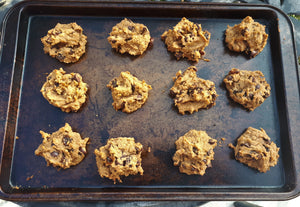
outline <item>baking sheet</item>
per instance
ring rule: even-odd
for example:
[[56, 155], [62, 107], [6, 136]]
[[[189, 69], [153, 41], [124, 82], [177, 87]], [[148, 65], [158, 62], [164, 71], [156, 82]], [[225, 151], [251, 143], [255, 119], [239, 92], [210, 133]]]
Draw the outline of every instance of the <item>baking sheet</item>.
[[[285, 65], [284, 57], [281, 52], [284, 45], [280, 36], [291, 37], [290, 30], [279, 31], [280, 21], [288, 25], [286, 17], [273, 7], [253, 5], [242, 6], [219, 4], [125, 3], [108, 3], [92, 2], [84, 4], [80, 2], [28, 2], [17, 5], [7, 18], [4, 33], [16, 33], [15, 55], [6, 58], [15, 58], [15, 63], [12, 67], [13, 75], [1, 167], [2, 194], [9, 199], [39, 199], [122, 200], [126, 199], [139, 200], [153, 199], [158, 200], [176, 199], [195, 200], [222, 199], [275, 199], [274, 194], [281, 200], [297, 194], [296, 187], [297, 183], [290, 132], [285, 88], [294, 85], [284, 79]], [[109, 137], [131, 136], [143, 144], [145, 149], [151, 146], [151, 152], [144, 152], [142, 165], [144, 170], [144, 176], [130, 176], [122, 179], [123, 183], [114, 184], [111, 180], [101, 178], [98, 173], [93, 151], [106, 143]], [[39, 130], [51, 133], [63, 126], [67, 122], [84, 137], [91, 137], [86, 158], [78, 165], [66, 170], [58, 170], [50, 166], [46, 167], [44, 158], [35, 156], [34, 151], [42, 141]], [[215, 106], [208, 110], [201, 110], [190, 115], [181, 115], [174, 106], [168, 90], [173, 86], [173, 78], [178, 70], [184, 70], [192, 64], [198, 68], [197, 76], [215, 82], [218, 95]], [[79, 72], [90, 87], [88, 101], [78, 113], [65, 113], [51, 105], [42, 97], [40, 90], [48, 73], [61, 67], [68, 72]], [[212, 137], [218, 140], [218, 145], [215, 149], [215, 160], [204, 176], [181, 174], [172, 162], [172, 157], [175, 152], [175, 141], [191, 129], [204, 130]], [[280, 148], [278, 164], [266, 173], [261, 173], [234, 160], [233, 151], [226, 145], [233, 142], [250, 126], [257, 128], [262, 127]], [[209, 46], [205, 49], [206, 55], [210, 62], [201, 61], [194, 63], [185, 59], [177, 61], [172, 53], [168, 52], [160, 36], [164, 31], [173, 27], [183, 17], [201, 24], [203, 29], [207, 30], [212, 34]], [[261, 70], [272, 87], [271, 96], [252, 113], [230, 100], [222, 81], [232, 67], [247, 70]], [[87, 52], [76, 64], [64, 64], [43, 53], [43, 48], [40, 38], [46, 35], [47, 31], [59, 23], [77, 22], [83, 29], [88, 38]], [[250, 59], [246, 56], [229, 51], [224, 45], [224, 32], [227, 26], [237, 24], [248, 14], [257, 21], [265, 25], [269, 38], [266, 47], [257, 57]], [[123, 71], [129, 71], [152, 86], [147, 102], [142, 108], [131, 114], [113, 110], [111, 92], [105, 87], [112, 78], [118, 76]], [[147, 26], [154, 40], [154, 46], [141, 56], [135, 57], [115, 53], [106, 39], [112, 27], [125, 17]], [[3, 51], [1, 65], [5, 63], [6, 57]], [[17, 23], [16, 27], [10, 26]]]

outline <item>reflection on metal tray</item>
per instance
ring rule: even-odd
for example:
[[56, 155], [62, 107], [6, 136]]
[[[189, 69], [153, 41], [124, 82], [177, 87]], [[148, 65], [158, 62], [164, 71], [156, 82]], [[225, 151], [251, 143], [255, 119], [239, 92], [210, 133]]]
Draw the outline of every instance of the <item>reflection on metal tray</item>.
[[[18, 4], [8, 14], [4, 21], [2, 46], [1, 73], [11, 74], [11, 79], [4, 80], [5, 86], [3, 90], [10, 95], [8, 104], [1, 106], [1, 110], [8, 112], [3, 139], [0, 180], [2, 198], [13, 200], [203, 200], [264, 199], [288, 199], [298, 194], [297, 166], [294, 161], [295, 151], [292, 142], [298, 135], [294, 126], [295, 120], [299, 120], [299, 98], [298, 77], [292, 27], [287, 17], [279, 10], [271, 6], [223, 4], [171, 3], [57, 2], [32, 1]], [[114, 184], [111, 180], [101, 178], [98, 174], [93, 150], [104, 144], [109, 137], [129, 136], [134, 137], [146, 147], [151, 147], [152, 151], [143, 155], [144, 176], [130, 176], [123, 179], [123, 183]], [[39, 130], [51, 133], [61, 127], [67, 122], [84, 137], [91, 137], [87, 156], [80, 164], [67, 170], [58, 170], [52, 167], [46, 167], [45, 159], [34, 155], [34, 151], [42, 141]], [[178, 70], [184, 70], [193, 63], [198, 69], [197, 76], [214, 81], [218, 95], [216, 106], [190, 115], [180, 115], [174, 106], [168, 91], [173, 84], [173, 78]], [[83, 109], [76, 113], [65, 113], [47, 103], [39, 91], [48, 73], [61, 66], [68, 72], [79, 72], [90, 86], [89, 99]], [[220, 141], [223, 136], [227, 139], [215, 148], [215, 160], [204, 176], [188, 175], [179, 173], [178, 168], [173, 166], [172, 157], [175, 151], [174, 141], [191, 129], [204, 130], [212, 137]], [[234, 160], [232, 150], [226, 145], [233, 142], [249, 126], [257, 128], [262, 127], [280, 148], [280, 156], [278, 164], [266, 173], [260, 173]], [[173, 27], [183, 16], [198, 23], [212, 34], [210, 43], [206, 50], [206, 56], [211, 62], [201, 61], [197, 64], [184, 60], [177, 61], [172, 54], [168, 52], [160, 37], [164, 31]], [[229, 99], [222, 80], [232, 67], [247, 70], [261, 70], [272, 87], [271, 96], [258, 108], [251, 113]], [[58, 23], [77, 22], [83, 29], [88, 38], [87, 53], [76, 64], [64, 64], [44, 54], [40, 38]], [[263, 52], [253, 59], [229, 51], [224, 45], [224, 32], [228, 25], [238, 24], [248, 14], [257, 21], [265, 25], [270, 38]], [[111, 95], [105, 84], [126, 69], [153, 86], [148, 100], [142, 108], [130, 115], [113, 109]], [[121, 55], [112, 50], [106, 38], [114, 25], [125, 17], [147, 25], [154, 40], [154, 47], [139, 57]]]

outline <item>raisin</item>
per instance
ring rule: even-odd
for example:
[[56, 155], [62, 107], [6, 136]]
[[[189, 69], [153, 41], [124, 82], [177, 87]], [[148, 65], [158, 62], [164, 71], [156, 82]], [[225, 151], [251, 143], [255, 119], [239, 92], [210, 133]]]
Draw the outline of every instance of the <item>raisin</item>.
[[176, 93], [172, 90], [170, 90], [170, 95], [173, 99], [174, 98], [176, 97]]
[[195, 147], [193, 147], [193, 151], [197, 156], [198, 154], [198, 149]]
[[106, 160], [107, 163], [110, 164], [114, 161], [109, 157], [107, 157]]
[[209, 139], [208, 143], [212, 145], [215, 144], [215, 140], [211, 139]]
[[111, 84], [113, 87], [114, 88], [118, 87], [117, 80], [115, 79], [113, 80], [112, 80]]
[[250, 95], [249, 93], [249, 97], [252, 101], [254, 97], [254, 95], [252, 93]]
[[113, 43], [114, 43], [118, 42], [115, 40], [110, 41]]
[[258, 83], [255, 87], [256, 91], [258, 89], [260, 89], [260, 85]]
[[148, 47], [150, 47], [148, 48], [153, 47], [154, 38], [150, 38], [150, 41]]
[[65, 59], [65, 55], [64, 57], [61, 53], [57, 53], [59, 54], [55, 57], [59, 60], [62, 61]]
[[135, 91], [135, 85], [132, 84], [131, 87], [132, 93], [136, 92]]
[[228, 81], [233, 80], [233, 77], [232, 76], [228, 76], [227, 79]]
[[251, 51], [250, 54], [250, 58], [251, 58], [255, 57], [258, 53], [258, 52], [254, 50], [255, 51]]
[[83, 153], [84, 154], [86, 154], [87, 153], [85, 149], [81, 147], [79, 147], [79, 151]]
[[126, 38], [125, 41], [129, 41], [132, 40], [132, 37], [128, 37], [130, 38]]
[[177, 59], [177, 60], [181, 58], [183, 54], [182, 52], [177, 52], [176, 51], [175, 56]]
[[75, 73], [72, 79], [73, 80], [77, 81], [79, 83], [81, 80], [81, 76], [77, 73]]
[[144, 27], [143, 28], [141, 33], [142, 35], [146, 33], [147, 29], [148, 28]]

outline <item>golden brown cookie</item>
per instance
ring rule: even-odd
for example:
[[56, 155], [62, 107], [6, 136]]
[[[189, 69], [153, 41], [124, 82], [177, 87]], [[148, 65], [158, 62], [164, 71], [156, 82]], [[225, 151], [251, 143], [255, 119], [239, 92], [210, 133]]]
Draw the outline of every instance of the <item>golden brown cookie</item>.
[[41, 89], [41, 93], [43, 94], [44, 98], [48, 100], [49, 103], [55, 106], [60, 108], [63, 112], [69, 112], [73, 111], [74, 112], [78, 111], [87, 98], [86, 94], [88, 89], [88, 85], [82, 81], [81, 75], [77, 73], [73, 73], [67, 74], [61, 67], [59, 70], [55, 69], [48, 75], [46, 81], [43, 85]]
[[137, 78], [130, 74], [131, 73], [127, 71], [125, 72], [121, 72], [120, 76], [111, 80], [107, 86], [111, 91], [114, 102], [112, 104], [115, 110], [122, 110], [122, 111], [127, 113], [131, 113], [142, 107], [143, 105], [146, 101], [148, 97], [148, 92], [152, 89], [150, 85], [147, 84], [144, 80], [142, 81], [138, 80]]
[[266, 172], [272, 167], [276, 165], [279, 157], [278, 153], [279, 149], [273, 141], [272, 143], [270, 138], [262, 128], [260, 130], [250, 127], [238, 138], [236, 147], [231, 144], [228, 145], [234, 149], [235, 159], [243, 163], [262, 172]]
[[87, 41], [87, 37], [83, 33], [83, 29], [74, 22], [69, 24], [62, 24], [58, 23], [54, 28], [48, 31], [47, 35], [40, 39], [44, 45], [44, 52], [57, 59], [61, 62], [68, 63], [72, 63], [77, 62], [84, 53], [85, 53], [85, 49]]
[[99, 173], [101, 177], [106, 177], [114, 181], [114, 185], [117, 181], [122, 182], [120, 176], [125, 176], [134, 175], [138, 174], [143, 175], [143, 169], [141, 165], [142, 160], [141, 157], [141, 153], [143, 148], [142, 144], [135, 142], [134, 138], [130, 137], [121, 137], [117, 138], [111, 138], [108, 140], [106, 145], [99, 148], [95, 150], [96, 161]]
[[112, 47], [112, 48], [116, 49], [116, 51], [123, 54], [124, 53], [128, 53], [135, 56], [140, 55], [144, 53], [148, 47], [150, 43], [152, 44], [150, 33], [147, 27], [143, 24], [135, 23], [133, 22], [129, 19], [125, 18], [119, 23], [113, 27], [109, 37], [107, 38]]
[[264, 102], [266, 98], [270, 96], [271, 87], [270, 86], [265, 79], [263, 73], [260, 71], [253, 71], [241, 70], [234, 68], [229, 71], [227, 76], [223, 80], [225, 84], [231, 98], [236, 102], [242, 105], [246, 108], [252, 111], [259, 106]]
[[268, 36], [265, 31], [265, 26], [260, 24], [252, 19], [252, 17], [248, 16], [247, 17], [243, 19], [241, 23], [233, 26], [233, 27], [228, 26], [228, 27], [225, 33], [225, 41], [229, 49], [236, 52], [244, 52], [252, 58], [259, 54], [263, 49], [265, 46], [267, 42]]
[[211, 34], [207, 31], [202, 30], [201, 24], [194, 23], [183, 17], [179, 23], [171, 30], [165, 31], [161, 36], [162, 40], [164, 40], [167, 47], [168, 51], [173, 52], [178, 61], [181, 58], [186, 58], [192, 61], [198, 62], [200, 58], [201, 60], [205, 54], [204, 48], [208, 46]]
[[180, 70], [176, 73], [176, 77], [174, 79], [174, 86], [170, 90], [170, 95], [174, 100], [175, 106], [178, 106], [179, 113], [183, 114], [187, 111], [191, 113], [196, 112], [200, 109], [204, 108], [207, 109], [215, 105], [215, 101], [218, 96], [215, 89], [215, 85], [212, 81], [199, 78], [196, 74], [197, 70], [195, 66], [189, 66], [183, 74]]
[[51, 164], [55, 167], [59, 167], [65, 169], [70, 168], [71, 166], [79, 164], [84, 158], [87, 153], [86, 145], [89, 140], [89, 138], [82, 139], [79, 133], [73, 132], [71, 127], [67, 122], [64, 127], [62, 127], [57, 131], [51, 134], [41, 131], [40, 132], [43, 138], [43, 142], [35, 151], [35, 155], [44, 157], [47, 162], [47, 166]]
[[214, 153], [213, 149], [217, 146], [217, 140], [213, 139], [214, 138], [209, 137], [205, 131], [191, 130], [182, 136], [175, 142], [176, 146], [176, 151], [173, 157], [174, 166], [179, 166], [180, 173], [185, 173], [189, 175], [194, 174], [204, 175], [207, 167], [212, 167], [211, 160], [214, 160]]

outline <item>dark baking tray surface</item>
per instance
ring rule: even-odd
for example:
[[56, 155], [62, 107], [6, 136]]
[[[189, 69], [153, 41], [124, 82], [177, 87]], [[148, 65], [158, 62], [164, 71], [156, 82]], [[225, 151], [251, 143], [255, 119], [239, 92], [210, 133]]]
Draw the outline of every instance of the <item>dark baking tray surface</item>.
[[[31, 1], [20, 3], [10, 10], [3, 23], [1, 71], [10, 79], [5, 80], [9, 101], [0, 107], [7, 112], [6, 126], [3, 135], [0, 184], [2, 198], [13, 200], [183, 200], [288, 199], [298, 195], [297, 169], [294, 159], [295, 153], [292, 141], [299, 137], [294, 131], [292, 122], [299, 106], [298, 76], [292, 26], [285, 14], [273, 7], [260, 5], [208, 4], [186, 3], [136, 3], [57, 1]], [[104, 145], [109, 137], [130, 136], [143, 144], [145, 149], [151, 146], [151, 152], [143, 153], [143, 161], [144, 175], [123, 178], [123, 183], [114, 184], [111, 180], [99, 178], [95, 162], [94, 149]], [[64, 125], [67, 122], [84, 137], [91, 137], [86, 158], [78, 165], [66, 170], [58, 170], [50, 166], [46, 167], [45, 159], [34, 155], [34, 151], [42, 141], [39, 130], [51, 133]], [[180, 115], [174, 106], [168, 90], [174, 85], [172, 79], [178, 70], [184, 70], [193, 63], [198, 69], [198, 76], [215, 82], [218, 96], [215, 107], [189, 115]], [[49, 104], [41, 95], [40, 89], [48, 73], [61, 66], [68, 72], [79, 72], [90, 86], [89, 97], [82, 110], [76, 113], [65, 113]], [[191, 129], [204, 130], [212, 137], [220, 141], [215, 150], [215, 160], [204, 176], [188, 175], [179, 173], [178, 168], [172, 165], [172, 157], [175, 151], [174, 141]], [[233, 143], [248, 126], [258, 128], [262, 127], [280, 148], [280, 156], [278, 164], [265, 173], [260, 173], [234, 160], [232, 150], [228, 148], [227, 143]], [[206, 56], [211, 62], [200, 61], [195, 63], [184, 60], [177, 61], [168, 51], [159, 36], [166, 30], [173, 27], [183, 17], [199, 23], [212, 34], [210, 43], [206, 50]], [[248, 70], [261, 70], [272, 87], [271, 96], [255, 111], [249, 112], [230, 99], [222, 83], [224, 77], [232, 67]], [[59, 22], [63, 23], [76, 22], [83, 27], [88, 39], [87, 52], [76, 64], [64, 64], [43, 53], [43, 49], [40, 39]], [[238, 24], [248, 14], [257, 21], [265, 25], [270, 38], [263, 52], [253, 59], [228, 51], [224, 45], [224, 32], [228, 25]], [[132, 115], [113, 110], [111, 94], [106, 85], [112, 78], [127, 70], [152, 85], [153, 89], [146, 104]], [[154, 40], [154, 47], [139, 57], [121, 55], [112, 50], [106, 38], [114, 25], [125, 17], [147, 25]]]

